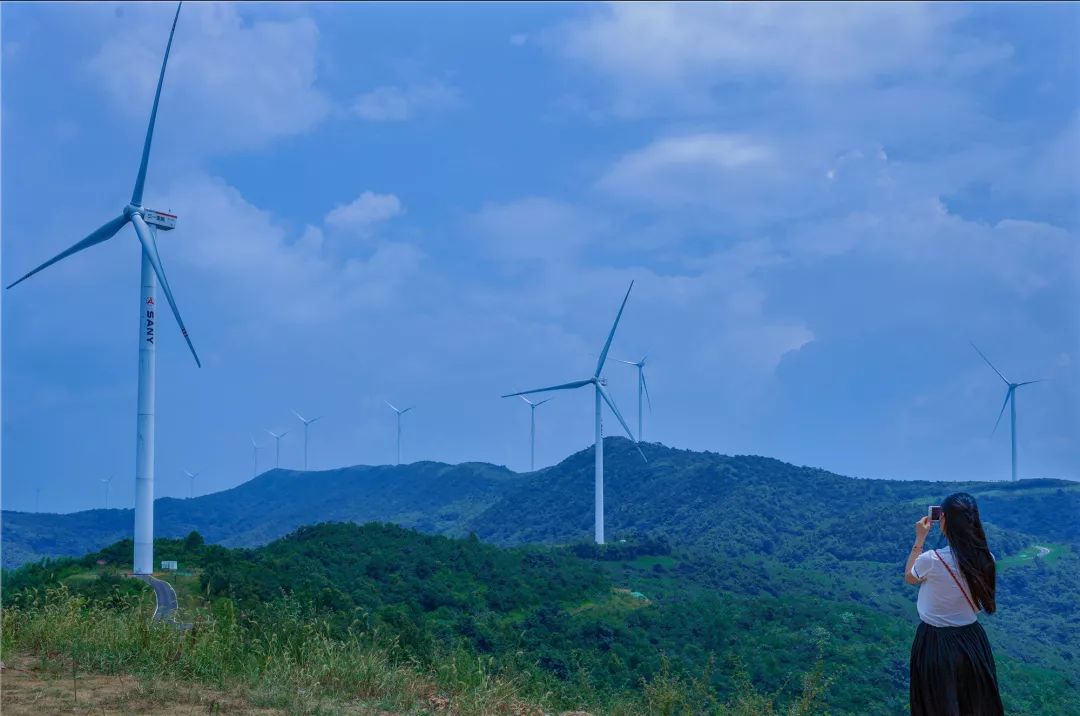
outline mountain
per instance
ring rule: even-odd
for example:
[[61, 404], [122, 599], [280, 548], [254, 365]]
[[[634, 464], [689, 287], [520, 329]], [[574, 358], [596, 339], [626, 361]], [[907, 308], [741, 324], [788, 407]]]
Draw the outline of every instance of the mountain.
[[[914, 520], [952, 491], [964, 490], [976, 495], [997, 552], [1005, 556], [1028, 546], [1033, 539], [1076, 545], [1080, 540], [1080, 483], [1057, 480], [952, 483], [855, 479], [757, 456], [726, 456], [645, 444], [646, 464], [625, 438], [605, 439], [607, 533], [616, 539], [634, 534], [660, 534], [681, 545], [725, 549], [731, 556], [758, 553], [789, 561], [801, 557], [791, 540], [812, 539], [816, 545], [811, 562], [826, 553], [837, 559], [889, 560], [907, 548]], [[485, 463], [442, 464], [428, 461], [399, 466], [358, 466], [326, 471], [272, 470], [233, 489], [190, 499], [161, 498], [155, 502], [155, 528], [160, 537], [180, 537], [196, 529], [211, 543], [250, 547], [267, 543], [303, 525], [326, 521], [358, 522], [385, 521], [431, 533], [462, 537], [472, 532], [485, 541], [502, 544], [575, 542], [591, 536], [593, 513], [593, 450], [586, 449], [549, 468], [523, 474]], [[83, 555], [130, 535], [133, 521], [132, 510], [90, 510], [67, 515], [3, 511], [3, 565], [8, 568], [44, 557]]]

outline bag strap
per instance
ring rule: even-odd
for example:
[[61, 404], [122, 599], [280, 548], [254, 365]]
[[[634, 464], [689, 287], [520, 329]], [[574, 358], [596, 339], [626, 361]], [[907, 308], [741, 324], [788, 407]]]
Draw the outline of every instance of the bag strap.
[[977, 613], [978, 611], [950, 567], [941, 556], [936, 549], [932, 550], [941, 562], [948, 572], [965, 598], [965, 599], [974, 612]]

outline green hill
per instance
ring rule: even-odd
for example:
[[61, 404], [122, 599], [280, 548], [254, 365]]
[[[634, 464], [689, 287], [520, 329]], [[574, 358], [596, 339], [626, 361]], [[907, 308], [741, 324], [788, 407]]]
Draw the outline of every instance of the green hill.
[[[609, 437], [605, 442], [608, 534], [661, 534], [680, 544], [719, 547], [739, 553], [777, 554], [787, 560], [799, 559], [799, 552], [783, 553], [790, 537], [814, 539], [819, 548], [839, 559], [887, 560], [906, 548], [912, 522], [933, 502], [960, 488], [977, 495], [999, 554], [1006, 555], [1028, 546], [1029, 537], [1075, 545], [1080, 541], [1080, 483], [1055, 480], [1024, 480], [1017, 483], [944, 483], [854, 479], [757, 456], [726, 456], [673, 449], [655, 443], [642, 446], [650, 461], [644, 462], [626, 439]], [[155, 502], [155, 526], [158, 536], [180, 537], [195, 529], [209, 541], [229, 546], [259, 546], [303, 526], [322, 521], [385, 521], [431, 533], [462, 537], [474, 531], [482, 540], [507, 545], [540, 542], [568, 542], [586, 538], [592, 532], [593, 451], [583, 450], [548, 468], [524, 475], [484, 463], [447, 464], [423, 462], [399, 466], [361, 466], [314, 472], [272, 470], [233, 489], [191, 499], [162, 498]], [[8, 568], [44, 557], [82, 555], [129, 536], [134, 519], [131, 510], [93, 510], [63, 515], [3, 511], [3, 565]]]
[[[180, 601], [205, 605], [190, 612], [204, 643], [226, 638], [215, 630], [242, 629], [245, 655], [281, 648], [307, 654], [306, 641], [320, 634], [345, 642], [363, 635], [398, 651], [398, 658], [428, 673], [457, 658], [516, 682], [520, 695], [559, 708], [587, 708], [597, 713], [656, 713], [661, 692], [701, 710], [705, 698], [731, 703], [751, 692], [773, 694], [780, 709], [803, 698], [803, 677], [830, 682], [809, 713], [892, 714], [906, 710], [906, 661], [913, 629], [912, 593], [882, 591], [876, 602], [850, 594], [875, 595], [876, 578], [853, 570], [838, 593], [822, 588], [833, 581], [807, 569], [751, 556], [713, 557], [701, 550], [685, 551], [663, 540], [631, 539], [602, 548], [585, 543], [561, 547], [500, 548], [472, 538], [454, 539], [428, 535], [386, 524], [319, 524], [255, 549], [228, 549], [195, 541], [158, 541], [157, 552], [194, 572]], [[1014, 609], [1017, 596], [1044, 618], [1038, 627], [1046, 632], [1020, 652], [1000, 637], [999, 615], [984, 618], [995, 646], [1006, 704], [1010, 713], [1057, 714], [1074, 712], [1080, 705], [1073, 656], [1077, 647], [1074, 614], [1054, 611], [1080, 588], [1080, 557], [1067, 550], [1051, 568], [1038, 561], [1002, 570], [1001, 610]], [[64, 581], [68, 588], [120, 609], [134, 582], [116, 579], [111, 565], [127, 560], [129, 541], [83, 558], [29, 566], [7, 575], [4, 602], [17, 615], [44, 609], [43, 590]], [[898, 584], [898, 565], [889, 580]]]

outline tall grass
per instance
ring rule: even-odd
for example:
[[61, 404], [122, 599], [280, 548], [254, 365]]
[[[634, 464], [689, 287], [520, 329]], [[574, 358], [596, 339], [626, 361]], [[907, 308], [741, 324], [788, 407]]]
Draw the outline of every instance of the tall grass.
[[[152, 610], [144, 600], [126, 595], [105, 603], [74, 594], [62, 586], [18, 600], [4, 609], [2, 620], [3, 649], [37, 654], [46, 668], [87, 671], [190, 682], [243, 693], [252, 705], [279, 708], [291, 713], [330, 713], [347, 704], [371, 706], [398, 712], [528, 716], [576, 707], [594, 714], [739, 714], [777, 714], [772, 697], [757, 694], [747, 678], [731, 701], [719, 703], [709, 687], [707, 677], [686, 680], [671, 674], [667, 666], [638, 692], [613, 696], [595, 693], [585, 685], [559, 681], [523, 664], [505, 663], [461, 649], [444, 651], [423, 665], [409, 656], [392, 639], [376, 632], [350, 629], [344, 635], [294, 601], [284, 600], [278, 609], [262, 612], [258, 618], [239, 614], [229, 599], [189, 614], [195, 625], [189, 631], [150, 621]], [[810, 672], [801, 695], [786, 713], [810, 714], [824, 685], [819, 672]]]

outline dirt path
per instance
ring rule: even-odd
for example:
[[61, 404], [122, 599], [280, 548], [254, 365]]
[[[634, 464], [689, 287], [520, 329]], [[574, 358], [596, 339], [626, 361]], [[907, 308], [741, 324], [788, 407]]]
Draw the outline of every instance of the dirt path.
[[241, 697], [197, 685], [160, 682], [147, 683], [128, 675], [79, 674], [73, 681], [71, 673], [63, 674], [39, 668], [39, 661], [32, 656], [5, 654], [4, 668], [0, 676], [0, 711], [6, 716], [37, 716], [43, 714], [90, 714], [114, 716], [120, 714], [149, 714], [171, 716], [212, 713], [217, 714], [283, 714], [283, 711], [254, 707]]

